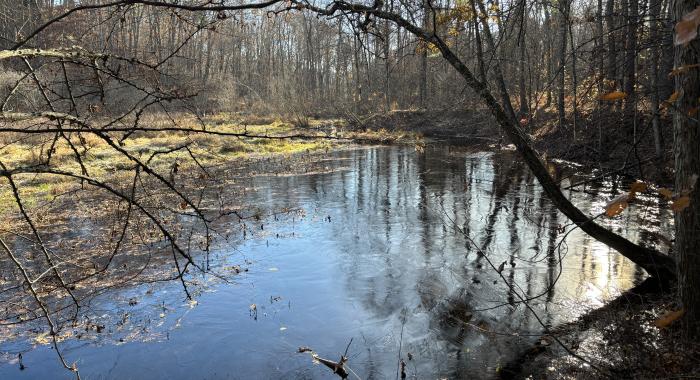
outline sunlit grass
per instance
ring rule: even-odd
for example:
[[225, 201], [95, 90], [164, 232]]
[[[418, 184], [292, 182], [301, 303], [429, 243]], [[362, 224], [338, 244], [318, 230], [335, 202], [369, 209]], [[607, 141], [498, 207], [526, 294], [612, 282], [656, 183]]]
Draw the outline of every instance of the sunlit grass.
[[[247, 136], [225, 136], [201, 133], [164, 131], [136, 132], [123, 141], [119, 147], [144, 163], [151, 158], [149, 166], [166, 178], [173, 163], [177, 162], [183, 170], [195, 170], [197, 165], [192, 156], [204, 167], [220, 167], [237, 160], [330, 150], [342, 144], [351, 143], [353, 139], [365, 142], [386, 143], [402, 142], [417, 143], [422, 138], [414, 133], [382, 129], [378, 130], [345, 131], [346, 124], [343, 120], [325, 119], [311, 119], [305, 128], [296, 128], [292, 123], [283, 121], [279, 118], [221, 113], [200, 119], [190, 116], [181, 116], [172, 120], [152, 115], [142, 118], [142, 124], [148, 128], [159, 128], [176, 126], [180, 128], [242, 134]], [[82, 139], [75, 135], [71, 136], [71, 141], [81, 154], [81, 161], [91, 178], [116, 184], [128, 183], [133, 177], [134, 162], [96, 135], [83, 133]], [[13, 177], [20, 188], [21, 194], [28, 206], [41, 204], [79, 185], [71, 178], [42, 175], [18, 175]], [[44, 137], [44, 141], [37, 138], [6, 142], [0, 149], [0, 158], [4, 164], [11, 168], [39, 163], [44, 159], [52, 141], [50, 137]], [[75, 157], [75, 153], [66, 141], [58, 139], [52, 154], [52, 168], [81, 174], [83, 169]], [[6, 181], [0, 188], [0, 207], [7, 212], [16, 209], [10, 188]], [[294, 135], [318, 136], [318, 139], [285, 138], [267, 138]], [[181, 149], [167, 154], [153, 154], [185, 146], [190, 150]]]
[[[175, 120], [178, 127], [192, 129], [204, 129], [220, 132], [245, 134], [258, 137], [235, 137], [183, 132], [139, 132], [124, 141], [120, 148], [143, 162], [147, 161], [154, 153], [185, 146], [189, 148], [166, 154], [156, 155], [149, 164], [156, 172], [166, 176], [173, 162], [177, 161], [185, 171], [195, 166], [190, 152], [202, 166], [219, 166], [234, 160], [275, 155], [285, 155], [329, 149], [337, 145], [338, 141], [294, 139], [271, 139], [264, 136], [283, 136], [302, 133], [290, 124], [277, 119], [254, 118], [255, 125], [249, 124], [250, 118], [242, 120], [230, 114], [218, 114], [201, 121], [191, 117], [182, 117]], [[128, 182], [136, 163], [95, 135], [83, 134], [82, 141], [76, 136], [72, 136], [71, 141], [81, 154], [81, 160], [90, 177], [113, 183]], [[75, 186], [75, 181], [64, 177], [41, 175], [15, 175], [14, 179], [20, 189], [20, 193], [25, 204], [30, 207], [45, 202]], [[28, 139], [17, 141], [8, 141], [0, 149], [0, 159], [9, 168], [36, 164], [45, 159], [47, 151], [51, 145], [51, 140]], [[82, 168], [69, 144], [60, 138], [55, 145], [52, 155], [52, 169], [81, 174]], [[4, 212], [17, 212], [10, 186], [5, 179], [0, 187], [0, 206]], [[146, 121], [148, 127], [155, 128], [173, 125], [171, 120], [152, 119]], [[317, 120], [314, 125], [319, 125], [327, 121]]]

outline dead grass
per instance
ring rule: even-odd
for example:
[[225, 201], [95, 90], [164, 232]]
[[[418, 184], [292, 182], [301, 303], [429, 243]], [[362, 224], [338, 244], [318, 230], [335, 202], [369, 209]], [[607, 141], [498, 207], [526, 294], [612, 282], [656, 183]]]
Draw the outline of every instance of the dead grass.
[[[140, 118], [141, 125], [156, 129], [175, 126], [186, 129], [245, 134], [249, 136], [242, 137], [186, 132], [158, 131], [151, 132], [141, 131], [134, 133], [124, 140], [121, 148], [145, 162], [156, 153], [187, 145], [189, 151], [183, 149], [166, 154], [157, 154], [151, 161], [150, 166], [166, 178], [174, 161], [179, 163], [181, 170], [196, 169], [198, 163], [205, 167], [219, 167], [236, 160], [328, 150], [355, 140], [367, 143], [398, 143], [421, 144], [422, 137], [419, 133], [401, 130], [375, 129], [347, 131], [347, 122], [337, 119], [310, 119], [304, 128], [297, 128], [292, 121], [284, 121], [278, 117], [247, 115], [236, 113], [219, 113], [200, 119], [190, 115], [178, 115], [174, 117], [163, 115], [145, 115]], [[81, 159], [91, 178], [116, 184], [122, 184], [132, 180], [135, 163], [94, 134], [84, 134], [80, 138], [76, 135], [71, 136], [71, 141], [82, 153]], [[28, 138], [16, 134], [0, 136], [0, 160], [10, 168], [40, 163], [45, 157], [53, 136], [32, 136]], [[77, 185], [70, 179], [53, 176], [38, 176], [20, 175], [15, 178], [27, 205], [34, 205], [49, 201], [57, 195], [70, 190]], [[58, 140], [53, 153], [53, 164], [55, 168], [81, 174], [81, 168], [69, 144], [63, 140]], [[3, 184], [0, 188], [0, 207], [7, 212], [16, 212], [10, 187]], [[267, 137], [292, 135], [318, 136], [318, 139], [287, 138], [281, 139]]]
[[[256, 156], [284, 155], [330, 149], [340, 142], [324, 139], [313, 140], [297, 139], [273, 139], [262, 137], [231, 137], [198, 133], [178, 132], [137, 132], [124, 141], [122, 147], [126, 151], [144, 161], [155, 153], [186, 145], [193, 156], [185, 149], [164, 155], [157, 155], [151, 162], [152, 167], [167, 178], [172, 163], [176, 161], [186, 170], [197, 165], [192, 156], [203, 166], [219, 166], [229, 161]], [[97, 136], [85, 133], [81, 139], [75, 134], [70, 141], [81, 150], [82, 161], [91, 177], [113, 183], [130, 180], [134, 163]], [[289, 124], [276, 119], [249, 116], [244, 118], [229, 114], [217, 114], [202, 120], [189, 116], [179, 116], [174, 120], [177, 126], [189, 129], [205, 129], [220, 132], [245, 133], [256, 136], [281, 136], [301, 133]], [[3, 143], [0, 147], [0, 160], [10, 168], [36, 164], [46, 157], [46, 152], [51, 144], [51, 136], [20, 139], [16, 136], [3, 136]], [[67, 191], [75, 185], [72, 180], [53, 176], [17, 175], [15, 179], [28, 206], [49, 200], [57, 194]], [[81, 173], [81, 167], [67, 141], [59, 140], [55, 147], [52, 160], [55, 169]], [[15, 212], [14, 200], [8, 183], [4, 181], [0, 188], [0, 206], [4, 212]], [[173, 121], [162, 116], [150, 115], [143, 118], [143, 125], [153, 128], [172, 126]], [[314, 125], [321, 125], [329, 121], [314, 120]]]

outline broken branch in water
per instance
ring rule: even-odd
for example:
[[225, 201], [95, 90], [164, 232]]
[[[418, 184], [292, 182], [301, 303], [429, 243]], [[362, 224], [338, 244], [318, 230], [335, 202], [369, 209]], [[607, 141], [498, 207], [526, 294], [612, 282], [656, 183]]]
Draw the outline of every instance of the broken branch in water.
[[341, 355], [340, 360], [336, 362], [332, 360], [323, 358], [314, 352], [310, 347], [302, 346], [298, 348], [298, 352], [301, 353], [310, 352], [313, 359], [326, 366], [343, 379], [346, 379], [349, 375], [349, 374], [344, 365], [348, 361], [347, 354], [347, 350], [352, 342], [352, 338], [347, 347], [344, 355]]
[[319, 357], [317, 354], [313, 354], [314, 359], [325, 365], [332, 370], [336, 374], [345, 380], [348, 376], [348, 373], [344, 366], [348, 359], [344, 356], [341, 356], [340, 360], [337, 362]]

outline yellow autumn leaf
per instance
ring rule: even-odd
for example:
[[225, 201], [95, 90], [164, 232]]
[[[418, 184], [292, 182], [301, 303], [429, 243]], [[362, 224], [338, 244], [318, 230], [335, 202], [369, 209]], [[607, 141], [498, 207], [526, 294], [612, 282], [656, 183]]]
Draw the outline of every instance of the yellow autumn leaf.
[[672, 324], [672, 323], [680, 318], [684, 313], [684, 309], [680, 309], [680, 310], [668, 312], [654, 322], [655, 326], [659, 328], [665, 328]]
[[609, 202], [605, 207], [605, 214], [609, 217], [613, 217], [621, 213], [628, 205], [630, 198], [629, 194], [622, 194]]
[[658, 193], [663, 197], [668, 200], [670, 200], [673, 198], [673, 194], [671, 190], [667, 188], [659, 188]]
[[682, 196], [678, 198], [672, 203], [671, 208], [674, 212], [679, 212], [688, 207], [690, 203], [690, 197], [686, 195], [687, 196]]
[[610, 93], [604, 94], [599, 97], [600, 100], [609, 101], [615, 101], [623, 99], [627, 97], [627, 94], [623, 92], [619, 91], [615, 91]]

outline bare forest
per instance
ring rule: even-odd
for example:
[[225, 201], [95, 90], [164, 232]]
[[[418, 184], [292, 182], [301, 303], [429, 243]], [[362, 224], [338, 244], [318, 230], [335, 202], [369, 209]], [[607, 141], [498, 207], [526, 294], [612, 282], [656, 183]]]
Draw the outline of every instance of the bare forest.
[[372, 378], [695, 378], [700, 372], [700, 165], [700, 1], [696, 0], [107, 0], [0, 0], [0, 323], [0, 379]]

